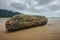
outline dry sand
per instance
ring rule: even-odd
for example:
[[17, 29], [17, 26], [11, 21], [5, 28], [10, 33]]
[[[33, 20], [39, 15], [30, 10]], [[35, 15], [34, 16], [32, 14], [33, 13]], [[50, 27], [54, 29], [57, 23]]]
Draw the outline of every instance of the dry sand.
[[47, 24], [47, 25], [35, 27], [27, 29], [17, 31], [8, 33], [6, 31], [4, 24], [7, 19], [0, 19], [0, 40], [60, 40], [60, 19], [55, 20], [54, 18], [53, 20], [49, 19], [49, 20]]

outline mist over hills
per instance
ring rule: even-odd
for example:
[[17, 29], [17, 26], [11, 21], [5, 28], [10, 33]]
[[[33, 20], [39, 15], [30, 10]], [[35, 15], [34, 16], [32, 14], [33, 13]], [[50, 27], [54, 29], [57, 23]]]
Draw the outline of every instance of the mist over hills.
[[3, 9], [0, 9], [0, 18], [9, 18], [15, 15], [20, 14], [22, 13], [18, 12], [15, 12]]

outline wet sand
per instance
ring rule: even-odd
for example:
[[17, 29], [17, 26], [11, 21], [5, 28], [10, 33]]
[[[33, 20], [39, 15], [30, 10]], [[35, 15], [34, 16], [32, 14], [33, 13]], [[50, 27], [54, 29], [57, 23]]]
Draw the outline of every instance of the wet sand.
[[43, 26], [39, 26], [27, 29], [17, 31], [13, 32], [7, 33], [5, 27], [5, 21], [8, 19], [0, 19], [0, 40], [60, 40], [60, 19], [54, 20], [56, 19], [51, 20], [50, 18], [47, 24]]

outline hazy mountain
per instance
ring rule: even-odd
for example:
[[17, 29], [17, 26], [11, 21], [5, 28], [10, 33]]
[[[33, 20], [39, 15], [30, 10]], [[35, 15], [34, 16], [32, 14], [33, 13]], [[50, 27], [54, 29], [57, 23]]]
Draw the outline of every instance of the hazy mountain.
[[15, 12], [3, 9], [0, 9], [0, 18], [8, 18], [18, 14], [22, 14], [21, 13], [17, 12]]

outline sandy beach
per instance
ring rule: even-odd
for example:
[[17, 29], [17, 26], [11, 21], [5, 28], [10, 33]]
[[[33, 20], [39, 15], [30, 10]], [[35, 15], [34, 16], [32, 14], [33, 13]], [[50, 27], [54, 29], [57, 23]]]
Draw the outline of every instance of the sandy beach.
[[8, 19], [6, 18], [7, 19], [3, 18], [4, 19], [0, 18], [0, 40], [60, 40], [60, 19], [54, 20], [56, 19], [49, 19], [47, 24], [43, 26], [39, 26], [27, 29], [17, 31], [8, 33], [6, 32], [5, 23]]

